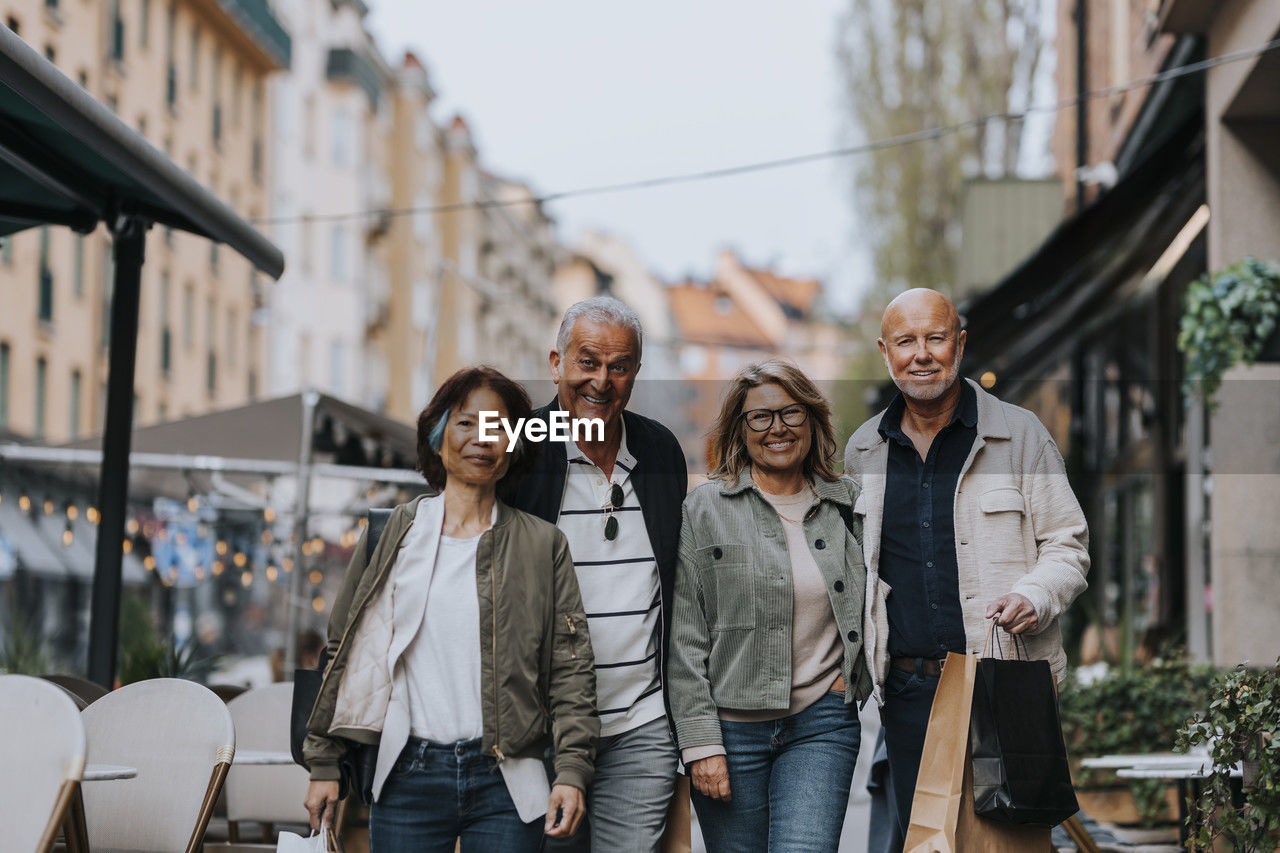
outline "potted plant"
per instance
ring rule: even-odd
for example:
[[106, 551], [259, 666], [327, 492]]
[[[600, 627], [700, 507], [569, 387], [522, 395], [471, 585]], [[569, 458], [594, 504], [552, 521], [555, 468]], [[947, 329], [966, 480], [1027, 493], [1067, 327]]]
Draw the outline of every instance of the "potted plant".
[[1280, 348], [1280, 264], [1249, 257], [1192, 283], [1186, 293], [1177, 342], [1178, 347], [1185, 355], [1184, 397], [1189, 400], [1198, 393], [1211, 410], [1215, 405], [1214, 396], [1226, 371], [1239, 364], [1251, 365], [1261, 358], [1274, 361]]
[[1169, 783], [1159, 780], [1117, 780], [1112, 770], [1082, 768], [1078, 762], [1085, 757], [1113, 754], [1140, 754], [1173, 750], [1178, 731], [1206, 703], [1214, 671], [1208, 666], [1192, 666], [1178, 651], [1155, 657], [1147, 666], [1128, 670], [1112, 667], [1091, 678], [1080, 678], [1079, 670], [1063, 683], [1060, 693], [1060, 712], [1074, 780], [1082, 809], [1097, 819], [1118, 823], [1139, 823], [1148, 825], [1176, 820], [1176, 797]]
[[[1280, 659], [1272, 668], [1253, 670], [1243, 663], [1224, 675], [1215, 683], [1207, 705], [1178, 735], [1178, 748], [1184, 751], [1194, 745], [1208, 745], [1212, 762], [1211, 775], [1205, 780], [1199, 797], [1190, 804], [1191, 840], [1200, 847], [1207, 847], [1216, 839], [1224, 840], [1234, 851], [1273, 851], [1277, 849], [1277, 831], [1280, 827]], [[1243, 778], [1237, 790], [1231, 774], [1237, 763], [1243, 767]]]

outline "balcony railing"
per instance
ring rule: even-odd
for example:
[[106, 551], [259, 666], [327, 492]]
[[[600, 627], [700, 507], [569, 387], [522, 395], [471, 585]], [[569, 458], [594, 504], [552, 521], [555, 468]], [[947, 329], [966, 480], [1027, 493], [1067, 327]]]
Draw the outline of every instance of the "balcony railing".
[[349, 48], [332, 48], [328, 53], [326, 65], [326, 76], [329, 80], [349, 82], [361, 88], [368, 98], [372, 107], [376, 110], [383, 87], [383, 80], [374, 61], [363, 52]]
[[218, 0], [219, 4], [239, 25], [244, 32], [249, 35], [262, 51], [281, 68], [289, 68], [291, 63], [291, 37], [280, 22], [274, 15], [266, 0]]

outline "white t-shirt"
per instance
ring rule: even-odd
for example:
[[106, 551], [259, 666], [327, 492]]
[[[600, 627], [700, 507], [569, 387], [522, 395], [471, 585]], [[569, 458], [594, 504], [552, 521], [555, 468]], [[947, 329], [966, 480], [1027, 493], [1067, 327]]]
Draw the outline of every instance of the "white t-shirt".
[[416, 737], [438, 743], [450, 743], [483, 737], [479, 609], [476, 581], [476, 563], [479, 538], [459, 539], [442, 535], [430, 584], [422, 622], [401, 660], [407, 677], [411, 733]]

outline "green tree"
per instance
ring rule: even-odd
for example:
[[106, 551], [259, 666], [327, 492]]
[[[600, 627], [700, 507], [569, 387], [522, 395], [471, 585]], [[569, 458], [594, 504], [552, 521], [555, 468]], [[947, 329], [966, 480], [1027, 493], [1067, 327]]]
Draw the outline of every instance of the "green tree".
[[[849, 132], [855, 141], [870, 142], [964, 122], [978, 116], [1021, 110], [1031, 103], [1035, 82], [1047, 60], [1049, 36], [1044, 26], [1054, 12], [1050, 0], [847, 0], [837, 45]], [[992, 121], [955, 133], [872, 151], [853, 160], [853, 202], [857, 213], [857, 239], [871, 247], [873, 281], [864, 289], [861, 312], [854, 334], [865, 350], [851, 359], [846, 377], [858, 384], [887, 378], [875, 345], [882, 308], [893, 295], [909, 287], [928, 287], [953, 294], [958, 269], [961, 194], [965, 177], [1014, 175], [1023, 156], [1024, 125], [1021, 121]], [[865, 410], [864, 394], [850, 396], [846, 408]]]

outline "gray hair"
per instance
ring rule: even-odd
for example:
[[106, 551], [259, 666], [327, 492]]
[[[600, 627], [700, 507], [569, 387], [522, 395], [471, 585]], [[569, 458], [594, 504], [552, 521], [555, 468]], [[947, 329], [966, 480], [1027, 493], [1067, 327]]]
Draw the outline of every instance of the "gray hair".
[[579, 320], [586, 319], [606, 324], [620, 326], [630, 329], [635, 335], [637, 349], [635, 355], [637, 363], [640, 361], [643, 343], [643, 333], [639, 316], [634, 310], [620, 300], [610, 296], [597, 296], [574, 304], [566, 310], [557, 334], [556, 349], [562, 356], [566, 352], [573, 329]]

